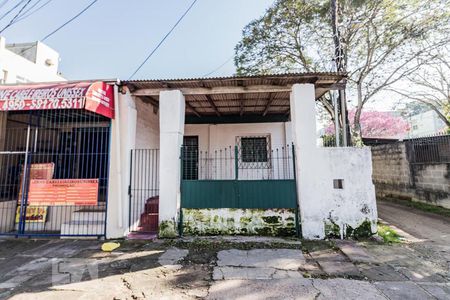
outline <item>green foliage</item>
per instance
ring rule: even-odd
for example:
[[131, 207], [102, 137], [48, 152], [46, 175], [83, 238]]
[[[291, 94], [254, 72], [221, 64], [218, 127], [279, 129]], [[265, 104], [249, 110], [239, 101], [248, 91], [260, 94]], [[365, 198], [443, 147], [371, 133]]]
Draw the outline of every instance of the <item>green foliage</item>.
[[353, 237], [357, 239], [361, 238], [365, 238], [369, 237], [373, 235], [370, 221], [366, 220], [362, 224], [355, 228], [350, 227], [352, 226], [347, 226], [346, 229], [346, 237]]
[[387, 243], [400, 243], [401, 241], [401, 236], [394, 230], [390, 227], [386, 225], [379, 223], [378, 226], [378, 235], [383, 238], [384, 242]]
[[[449, 123], [450, 121], [450, 98], [449, 99], [449, 103], [444, 106], [444, 111], [446, 118], [448, 121]], [[449, 133], [450, 135], [450, 126], [448, 126], [447, 129], [447, 133]], [[449, 96], [450, 97], [450, 93]]]
[[166, 220], [166, 221], [161, 222], [159, 226], [159, 237], [162, 238], [174, 238], [178, 236], [178, 233], [176, 229], [176, 225], [174, 221], [170, 220]]
[[326, 134], [322, 136], [323, 144], [324, 147], [334, 147], [336, 144], [336, 137], [337, 136], [333, 135]]
[[[435, 0], [424, 1], [414, 0], [339, 0], [338, 29], [340, 33], [343, 53], [342, 61], [349, 77], [349, 98], [356, 100], [356, 108], [359, 113], [366, 103], [381, 91], [407, 77], [432, 58], [430, 54], [448, 43], [448, 33], [450, 29], [450, 6], [447, 1]], [[330, 0], [277, 0], [262, 17], [249, 23], [243, 30], [242, 40], [235, 47], [235, 64], [239, 75], [305, 71], [309, 72], [334, 70], [335, 50], [330, 12]], [[360, 133], [359, 119], [361, 114], [355, 113], [354, 129]]]

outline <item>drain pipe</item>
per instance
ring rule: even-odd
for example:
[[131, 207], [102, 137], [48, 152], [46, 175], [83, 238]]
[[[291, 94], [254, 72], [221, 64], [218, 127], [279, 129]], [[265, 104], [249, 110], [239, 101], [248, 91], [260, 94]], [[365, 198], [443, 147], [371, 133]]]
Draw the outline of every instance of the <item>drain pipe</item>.
[[119, 218], [118, 223], [119, 228], [123, 228], [122, 211], [123, 213], [122, 207], [123, 209], [122, 200], [122, 190], [121, 157], [121, 141], [120, 128], [121, 130], [120, 121], [119, 95], [118, 88], [119, 84], [120, 86], [120, 81], [118, 78], [117, 81], [114, 85], [114, 108], [115, 112], [116, 132], [115, 131], [116, 137], [116, 149], [117, 153], [116, 157], [117, 171], [118, 183], [119, 181], [118, 188], [119, 201], [118, 204], [118, 211], [117, 213]]

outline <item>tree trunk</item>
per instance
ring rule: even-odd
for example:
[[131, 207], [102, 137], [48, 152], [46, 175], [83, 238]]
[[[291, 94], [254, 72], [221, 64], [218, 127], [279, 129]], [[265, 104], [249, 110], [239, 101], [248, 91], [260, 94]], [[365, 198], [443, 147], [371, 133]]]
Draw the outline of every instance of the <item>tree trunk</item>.
[[362, 145], [362, 131], [360, 121], [362, 111], [363, 107], [362, 94], [362, 88], [361, 83], [357, 83], [357, 97], [358, 105], [357, 105], [354, 117], [353, 131], [352, 132], [354, 141], [356, 145]]
[[440, 119], [444, 122], [447, 128], [450, 128], [450, 119], [448, 118], [443, 114], [436, 108], [433, 108], [433, 109], [437, 114]]

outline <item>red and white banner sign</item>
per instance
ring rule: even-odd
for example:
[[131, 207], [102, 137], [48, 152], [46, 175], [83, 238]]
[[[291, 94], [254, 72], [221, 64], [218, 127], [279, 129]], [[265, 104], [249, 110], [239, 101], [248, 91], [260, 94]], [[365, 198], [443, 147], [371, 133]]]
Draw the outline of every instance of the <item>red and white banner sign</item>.
[[42, 110], [63, 109], [85, 109], [107, 117], [113, 119], [114, 117], [114, 97], [113, 86], [109, 85], [104, 82], [80, 82], [76, 83], [44, 84], [30, 85], [6, 86], [0, 86], [0, 111]]

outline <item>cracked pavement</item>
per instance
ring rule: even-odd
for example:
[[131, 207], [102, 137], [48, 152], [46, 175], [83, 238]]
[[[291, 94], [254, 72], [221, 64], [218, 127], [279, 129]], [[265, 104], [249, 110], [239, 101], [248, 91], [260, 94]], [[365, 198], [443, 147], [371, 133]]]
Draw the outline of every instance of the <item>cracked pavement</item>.
[[292, 239], [257, 237], [190, 237], [172, 240], [138, 241], [140, 240], [120, 241], [121, 247], [110, 253], [101, 252], [101, 241], [91, 240], [40, 240], [10, 239], [0, 240], [0, 299], [201, 299], [450, 299], [450, 221], [387, 204], [380, 203], [380, 216], [410, 234], [404, 244], [381, 244], [371, 240], [361, 241], [303, 241]]
[[445, 256], [425, 256], [418, 245], [407, 244], [387, 245], [369, 241], [360, 242], [350, 241], [319, 242], [287, 240], [285, 244], [281, 239], [217, 238], [192, 238], [163, 241], [121, 241], [121, 247], [110, 253], [101, 252], [101, 241], [55, 240], [2, 240], [0, 250], [0, 299], [9, 299], [203, 299], [419, 299], [450, 299], [450, 277]]

